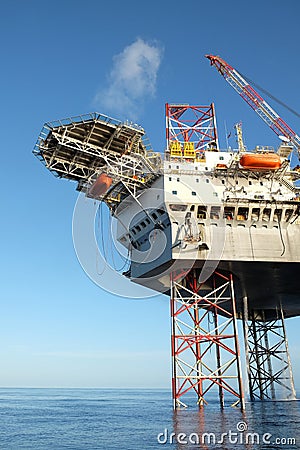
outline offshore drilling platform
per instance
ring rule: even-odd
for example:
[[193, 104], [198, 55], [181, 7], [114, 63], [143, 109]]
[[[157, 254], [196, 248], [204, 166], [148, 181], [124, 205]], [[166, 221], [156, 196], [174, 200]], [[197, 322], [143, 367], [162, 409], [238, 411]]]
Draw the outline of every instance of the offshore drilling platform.
[[130, 265], [124, 275], [132, 281], [170, 296], [172, 356], [172, 387], [174, 408], [188, 406], [191, 401], [203, 407], [213, 395], [218, 395], [222, 407], [228, 402], [243, 409], [245, 405], [237, 321], [242, 320], [245, 348], [245, 356], [250, 399], [292, 399], [296, 397], [284, 319], [299, 316], [298, 279], [300, 256], [300, 201], [297, 181], [300, 177], [299, 167], [291, 168], [292, 153], [300, 148], [300, 138], [233, 67], [217, 56], [207, 55], [211, 63], [226, 80], [271, 128], [280, 138], [278, 149], [258, 146], [249, 152], [243, 141], [241, 124], [236, 125], [238, 149], [220, 149], [219, 145], [214, 105], [166, 104], [166, 154], [153, 152], [142, 127], [129, 122], [123, 122], [95, 113], [45, 124], [33, 152], [55, 176], [77, 182], [77, 189], [90, 198], [106, 203], [112, 216], [117, 220], [117, 241], [128, 250]]

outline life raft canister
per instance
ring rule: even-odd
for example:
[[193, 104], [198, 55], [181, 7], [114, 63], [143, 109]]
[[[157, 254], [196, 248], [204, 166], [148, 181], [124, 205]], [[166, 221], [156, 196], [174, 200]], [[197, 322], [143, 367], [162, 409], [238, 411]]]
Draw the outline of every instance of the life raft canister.
[[275, 170], [280, 168], [282, 163], [280, 158], [278, 154], [272, 153], [268, 153], [260, 154], [255, 153], [251, 154], [244, 154], [240, 159], [240, 164], [243, 168], [253, 170]]
[[92, 195], [96, 197], [103, 195], [108, 190], [112, 183], [113, 179], [106, 174], [107, 173], [102, 173], [96, 180], [92, 186], [89, 191], [90, 195]]

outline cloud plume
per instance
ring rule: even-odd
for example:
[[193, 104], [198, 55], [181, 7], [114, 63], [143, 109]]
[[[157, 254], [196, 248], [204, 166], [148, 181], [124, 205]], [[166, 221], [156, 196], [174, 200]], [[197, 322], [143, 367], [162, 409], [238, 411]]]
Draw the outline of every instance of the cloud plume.
[[120, 53], [113, 57], [113, 65], [109, 75], [107, 87], [98, 91], [95, 98], [95, 105], [102, 108], [104, 114], [109, 113], [133, 120], [137, 119], [142, 110], [144, 102], [148, 99], [154, 97], [156, 91], [157, 75], [162, 57], [162, 49], [155, 43], [146, 43], [143, 39], [139, 38], [134, 42], [128, 46]]

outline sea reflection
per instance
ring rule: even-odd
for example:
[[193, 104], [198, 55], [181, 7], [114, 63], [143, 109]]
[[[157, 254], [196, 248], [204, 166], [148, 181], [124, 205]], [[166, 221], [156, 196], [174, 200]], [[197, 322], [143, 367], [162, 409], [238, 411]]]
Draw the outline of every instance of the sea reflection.
[[251, 403], [247, 403], [245, 412], [230, 407], [220, 410], [219, 405], [210, 403], [208, 407], [197, 409], [188, 409], [175, 411], [173, 415], [173, 430], [168, 430], [167, 444], [172, 444], [177, 450], [198, 449], [208, 450], [215, 449], [231, 450], [236, 449], [254, 450], [259, 449], [300, 449], [300, 401], [258, 401]]

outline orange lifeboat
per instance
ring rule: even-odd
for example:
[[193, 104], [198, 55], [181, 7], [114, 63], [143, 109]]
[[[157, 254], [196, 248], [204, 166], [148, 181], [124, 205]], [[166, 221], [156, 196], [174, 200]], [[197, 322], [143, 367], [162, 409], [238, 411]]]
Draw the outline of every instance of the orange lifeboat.
[[275, 170], [281, 168], [281, 161], [280, 156], [274, 153], [248, 153], [243, 155], [240, 159], [240, 164], [244, 169], [257, 170]]
[[111, 186], [113, 179], [104, 173], [102, 173], [97, 179], [92, 186], [89, 191], [89, 194], [96, 197], [103, 195], [109, 188]]

